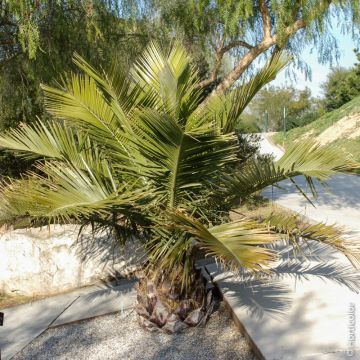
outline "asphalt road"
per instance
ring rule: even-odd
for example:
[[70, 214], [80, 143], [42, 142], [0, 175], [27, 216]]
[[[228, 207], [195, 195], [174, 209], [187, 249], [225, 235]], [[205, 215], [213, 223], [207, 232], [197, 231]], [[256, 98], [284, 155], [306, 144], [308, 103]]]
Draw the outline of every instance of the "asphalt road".
[[[297, 191], [291, 183], [287, 181], [280, 183], [285, 190], [283, 191], [273, 187], [268, 188], [264, 191], [264, 195], [282, 206], [298, 212], [314, 220], [331, 224], [337, 224], [345, 227], [349, 232], [360, 236], [360, 176], [348, 175], [341, 174], [335, 176], [328, 181], [329, 188], [325, 189], [318, 185], [318, 198], [313, 201], [315, 208], [301, 195]], [[266, 135], [262, 135], [260, 152], [265, 153], [272, 153], [277, 158], [281, 157], [283, 151], [267, 140]], [[311, 194], [305, 183], [302, 179], [297, 179], [298, 183], [303, 185], [303, 187], [309, 195]]]

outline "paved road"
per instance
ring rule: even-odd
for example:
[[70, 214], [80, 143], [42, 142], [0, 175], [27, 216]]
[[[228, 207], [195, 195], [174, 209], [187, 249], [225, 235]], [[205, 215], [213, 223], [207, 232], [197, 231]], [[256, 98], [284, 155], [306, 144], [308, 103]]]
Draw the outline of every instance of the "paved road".
[[[360, 235], [360, 176], [344, 175], [340, 174], [333, 177], [328, 183], [329, 189], [325, 189], [318, 185], [319, 196], [314, 202], [315, 208], [301, 195], [297, 192], [293, 185], [289, 182], [282, 182], [281, 185], [287, 191], [282, 191], [276, 188], [269, 188], [265, 190], [264, 194], [280, 205], [286, 207], [303, 214], [312, 219], [317, 221], [331, 223], [336, 223], [347, 228], [353, 234]], [[282, 155], [282, 150], [270, 143], [264, 134], [262, 138], [260, 151], [263, 153], [273, 153], [276, 159]], [[298, 182], [306, 189], [308, 194], [310, 194], [304, 181], [298, 178]]]

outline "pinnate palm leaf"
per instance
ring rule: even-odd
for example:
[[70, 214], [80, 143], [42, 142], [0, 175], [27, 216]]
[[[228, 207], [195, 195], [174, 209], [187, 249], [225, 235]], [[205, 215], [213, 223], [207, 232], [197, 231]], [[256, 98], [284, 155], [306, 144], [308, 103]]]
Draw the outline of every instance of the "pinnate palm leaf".
[[234, 90], [227, 94], [224, 94], [212, 96], [206, 101], [204, 106], [199, 107], [190, 118], [187, 125], [188, 129], [200, 128], [206, 124], [212, 123], [218, 131], [225, 134], [234, 131], [241, 114], [249, 103], [263, 86], [275, 79], [276, 75], [289, 63], [290, 58], [282, 53], [278, 53], [256, 74], [247, 81], [246, 80]]
[[360, 265], [360, 245], [358, 240], [343, 236], [345, 233], [343, 229], [335, 225], [331, 225], [323, 223], [311, 223], [300, 219], [300, 215], [282, 212], [280, 213], [273, 212], [262, 221], [276, 232], [284, 235], [283, 239], [294, 246], [295, 250], [300, 249], [302, 244], [305, 242], [311, 246], [310, 240], [326, 245], [344, 254], [355, 267]]
[[235, 148], [231, 141], [234, 136], [228, 135], [205, 134], [195, 137], [186, 133], [181, 125], [169, 115], [152, 110], [139, 112], [133, 122], [134, 133], [128, 140], [133, 143], [134, 148], [131, 152], [140, 176], [145, 176], [153, 181], [158, 189], [167, 195], [167, 206], [172, 207], [177, 206], [188, 192], [205, 185], [208, 180], [215, 176], [227, 163], [235, 160], [234, 153]]
[[179, 228], [193, 236], [195, 240], [199, 242], [199, 246], [203, 248], [208, 255], [215, 257], [227, 266], [235, 270], [239, 268], [244, 267], [254, 270], [266, 270], [269, 265], [274, 259], [275, 254], [270, 250], [263, 246], [270, 243], [278, 239], [275, 235], [270, 233], [267, 227], [253, 221], [245, 219], [216, 226], [207, 229], [200, 221], [178, 212], [171, 216], [172, 219]]
[[277, 162], [270, 159], [260, 161], [255, 158], [248, 160], [239, 171], [233, 175], [229, 174], [224, 177], [225, 186], [234, 197], [241, 198], [245, 198], [265, 188], [270, 185], [275, 185], [281, 181], [287, 179], [293, 180], [300, 192], [305, 196], [305, 193], [293, 178], [297, 176], [304, 176], [314, 195], [316, 195], [316, 189], [312, 179], [314, 178], [322, 182], [326, 181], [329, 177], [336, 173], [343, 172], [347, 172], [359, 167], [359, 164], [354, 161], [350, 155], [333, 145], [321, 146], [313, 140], [308, 140], [300, 143], [293, 144]]
[[78, 219], [96, 214], [101, 215], [111, 214], [113, 210], [121, 211], [135, 206], [137, 201], [149, 195], [144, 189], [137, 188], [130, 184], [118, 184], [111, 174], [111, 169], [104, 163], [98, 167], [97, 172], [84, 163], [85, 171], [69, 165], [67, 166], [63, 163], [52, 162], [36, 166], [47, 177], [33, 173], [27, 178], [19, 180], [11, 180], [2, 185], [0, 191], [3, 204], [2, 208], [7, 207], [5, 212], [8, 216], [25, 215], [32, 217], [45, 217], [51, 219], [68, 221], [73, 218]]
[[167, 113], [172, 115], [180, 123], [186, 122], [187, 118], [196, 108], [200, 101], [200, 96], [201, 92], [197, 89], [196, 85], [198, 81], [197, 73], [195, 69], [191, 64], [191, 60], [184, 48], [179, 43], [172, 47], [169, 53], [166, 56], [156, 44], [152, 43], [148, 47], [143, 56], [134, 66], [132, 70], [132, 75], [139, 86], [144, 89], [144, 93], [156, 94], [157, 100], [156, 108], [161, 108], [165, 109]]

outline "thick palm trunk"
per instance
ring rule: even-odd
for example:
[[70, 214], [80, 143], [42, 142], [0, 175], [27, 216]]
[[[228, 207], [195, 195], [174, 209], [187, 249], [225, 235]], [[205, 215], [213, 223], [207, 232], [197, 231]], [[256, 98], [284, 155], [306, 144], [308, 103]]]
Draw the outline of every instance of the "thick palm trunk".
[[137, 304], [136, 309], [139, 317], [139, 321], [142, 326], [151, 331], [160, 330], [170, 333], [179, 332], [189, 327], [193, 327], [205, 322], [214, 307], [216, 299], [215, 293], [215, 288], [209, 276], [205, 276], [200, 270], [197, 269], [189, 291], [182, 291], [180, 282], [172, 282], [165, 276], [154, 275], [154, 273], [140, 279], [138, 286]]

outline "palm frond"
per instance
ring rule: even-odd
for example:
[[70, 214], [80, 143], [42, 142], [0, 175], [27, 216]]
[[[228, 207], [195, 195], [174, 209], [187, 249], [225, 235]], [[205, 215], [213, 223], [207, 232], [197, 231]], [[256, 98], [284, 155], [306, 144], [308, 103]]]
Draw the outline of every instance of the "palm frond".
[[278, 233], [283, 235], [283, 239], [294, 246], [295, 250], [301, 250], [301, 245], [304, 243], [308, 245], [310, 249], [312, 243], [308, 241], [311, 240], [327, 245], [344, 254], [354, 266], [360, 266], [360, 244], [358, 240], [347, 238], [346, 239], [344, 229], [343, 229], [335, 225], [330, 225], [323, 223], [311, 223], [302, 219], [300, 221], [300, 215], [281, 212], [281, 213], [274, 212], [264, 219], [263, 222]]
[[57, 159], [62, 158], [64, 152], [73, 152], [73, 147], [78, 143], [77, 139], [81, 140], [82, 135], [72, 128], [68, 127], [63, 127], [58, 124], [52, 123], [45, 124], [41, 121], [37, 121], [30, 126], [26, 124], [22, 124], [17, 128], [11, 129], [4, 134], [0, 136], [0, 147], [6, 149], [17, 151], [14, 153], [24, 157], [35, 158], [41, 156]]
[[188, 135], [173, 117], [153, 110], [140, 111], [133, 121], [134, 134], [127, 140], [135, 146], [131, 152], [140, 176], [145, 176], [152, 181], [160, 191], [167, 194], [168, 206], [173, 207], [178, 204], [187, 192], [201, 187], [229, 162], [233, 161], [235, 148], [231, 141], [234, 137], [230, 135], [220, 135], [208, 134], [196, 137]]
[[175, 119], [180, 123], [185, 123], [187, 118], [196, 108], [200, 101], [200, 96], [201, 92], [197, 89], [196, 85], [198, 81], [197, 73], [195, 69], [191, 64], [191, 59], [183, 47], [178, 43], [173, 46], [167, 55], [154, 43], [150, 43], [143, 55], [134, 66], [132, 70], [132, 75], [138, 85], [143, 89], [145, 93], [156, 94], [158, 102], [154, 107], [159, 109], [163, 108], [168, 114], [172, 114]]
[[360, 164], [355, 161], [351, 155], [347, 153], [337, 146], [332, 144], [322, 145], [311, 139], [299, 143], [295, 143], [288, 147], [283, 155], [276, 163], [277, 167], [282, 169], [286, 173], [297, 173], [309, 177], [313, 177], [321, 181], [327, 180], [330, 176], [340, 172], [348, 172], [360, 167]]
[[198, 110], [191, 116], [187, 124], [188, 130], [204, 126], [204, 124], [212, 123], [220, 133], [229, 133], [234, 131], [235, 127], [239, 120], [241, 114], [249, 103], [262, 87], [274, 79], [279, 72], [288, 64], [291, 58], [279, 52], [254, 76], [249, 81], [245, 80], [239, 87], [227, 94], [211, 96], [204, 106], [200, 106]]
[[153, 96], [144, 96], [142, 88], [135, 82], [132, 79], [124, 70], [121, 66], [116, 63], [113, 63], [109, 71], [102, 70], [101, 72], [96, 69], [83, 59], [79, 54], [75, 53], [73, 59], [74, 64], [97, 83], [97, 85], [112, 108], [116, 116], [126, 122], [124, 115], [129, 114], [134, 109], [141, 106], [147, 106], [150, 99], [155, 97]]
[[151, 239], [146, 244], [146, 249], [148, 254], [149, 266], [153, 271], [166, 272], [170, 278], [176, 279], [179, 275], [179, 269], [180, 271], [181, 285], [183, 289], [187, 289], [187, 285], [191, 284], [192, 270], [194, 266], [194, 260], [191, 256], [193, 248], [193, 238], [183, 231], [179, 230], [170, 229], [164, 226], [165, 221], [160, 223], [157, 218], [155, 221], [155, 225], [152, 229]]
[[110, 215], [115, 211], [122, 212], [135, 206], [137, 202], [150, 194], [143, 189], [135, 187], [134, 184], [118, 184], [116, 179], [112, 177], [110, 167], [104, 163], [95, 170], [84, 163], [86, 169], [82, 170], [62, 163], [52, 162], [37, 166], [41, 173], [45, 173], [47, 177], [33, 173], [29, 177], [19, 180], [10, 180], [1, 186], [0, 191], [1, 195], [3, 212], [9, 216], [20, 216], [27, 215], [34, 218], [43, 217], [57, 221], [58, 220], [68, 221], [73, 218], [78, 219], [96, 214], [101, 216]]
[[24, 158], [39, 159], [45, 158], [51, 160], [61, 161], [83, 170], [88, 166], [93, 169], [101, 167], [105, 161], [112, 159], [124, 164], [130, 160], [128, 154], [124, 151], [117, 150], [116, 152], [107, 150], [103, 143], [99, 144], [92, 140], [88, 133], [83, 129], [74, 127], [65, 122], [54, 121], [45, 123], [39, 120], [30, 126], [25, 124], [17, 128], [11, 129], [0, 137], [0, 147], [8, 150], [12, 150], [14, 154]]
[[108, 144], [116, 148], [124, 148], [121, 142], [122, 136], [122, 127], [125, 123], [125, 116], [120, 112], [115, 113], [113, 108], [108, 102], [97, 86], [95, 81], [87, 75], [72, 74], [70, 78], [64, 85], [64, 89], [53, 88], [46, 85], [41, 85], [45, 95], [45, 104], [48, 111], [57, 118], [67, 120], [83, 127], [95, 137], [102, 139], [105, 137]]
[[216, 257], [220, 262], [234, 270], [244, 267], [254, 270], [267, 270], [270, 263], [274, 260], [275, 254], [270, 250], [263, 246], [277, 240], [276, 236], [270, 233], [267, 227], [253, 221], [245, 219], [208, 228], [205, 227], [200, 221], [178, 212], [170, 216], [178, 228], [192, 235], [202, 249], [206, 251], [207, 255]]
[[292, 180], [299, 191], [306, 196], [304, 192], [294, 178], [303, 175], [307, 183], [316, 197], [316, 189], [313, 182], [313, 177], [323, 183], [333, 175], [340, 172], [347, 172], [360, 167], [359, 164], [353, 160], [351, 156], [336, 146], [332, 145], [321, 146], [313, 140], [307, 140], [300, 143], [294, 143], [276, 163], [272, 159], [260, 160], [253, 158], [249, 160], [243, 165], [241, 169], [234, 174], [224, 175], [225, 188], [235, 197], [244, 199], [250, 195], [255, 193], [271, 185], [277, 185], [280, 181], [288, 179]]
[[34, 158], [43, 157], [61, 160], [61, 159], [78, 157], [81, 152], [86, 148], [91, 147], [95, 147], [95, 145], [89, 143], [89, 139], [83, 131], [57, 122], [52, 122], [44, 123], [39, 120], [31, 125], [23, 124], [16, 128], [11, 129], [4, 134], [0, 136], [0, 147], [6, 149], [12, 150], [20, 156], [28, 158]]

